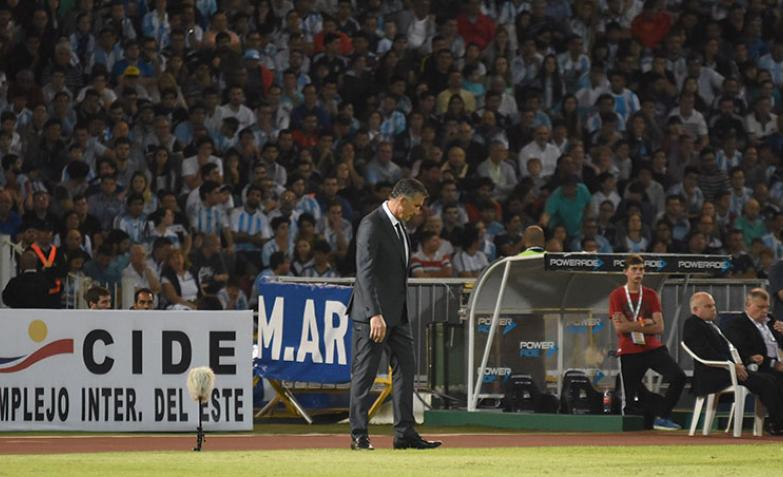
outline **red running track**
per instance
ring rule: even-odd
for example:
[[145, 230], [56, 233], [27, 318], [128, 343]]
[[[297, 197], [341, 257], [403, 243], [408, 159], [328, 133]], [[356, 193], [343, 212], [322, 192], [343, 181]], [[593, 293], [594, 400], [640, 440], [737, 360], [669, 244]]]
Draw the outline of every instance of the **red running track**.
[[[644, 431], [611, 434], [597, 433], [485, 434], [449, 434], [424, 436], [441, 440], [447, 448], [566, 446], [647, 445], [744, 445], [762, 443], [780, 443], [782, 438], [773, 436], [753, 437], [749, 432], [741, 438], [734, 438], [721, 433], [705, 436], [690, 437], [684, 432], [667, 432]], [[7, 435], [0, 438], [0, 454], [37, 454], [154, 451], [191, 451], [195, 443], [195, 435], [132, 435], [60, 436], [19, 436]], [[300, 449], [348, 449], [350, 441], [348, 435], [250, 435], [208, 435], [204, 447], [204, 451], [234, 451]], [[391, 436], [371, 436], [373, 444], [378, 449], [392, 448]]]

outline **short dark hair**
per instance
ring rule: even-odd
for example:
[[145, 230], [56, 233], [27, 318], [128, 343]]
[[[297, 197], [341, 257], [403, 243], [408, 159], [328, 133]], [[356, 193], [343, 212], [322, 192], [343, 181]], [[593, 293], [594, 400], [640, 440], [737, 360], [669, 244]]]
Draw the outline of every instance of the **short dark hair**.
[[297, 220], [297, 225], [301, 228], [304, 223], [307, 222], [313, 225], [316, 225], [316, 221], [314, 217], [311, 213], [305, 212], [301, 214]]
[[324, 239], [320, 239], [315, 241], [315, 243], [313, 247], [313, 251], [327, 254], [331, 253], [331, 247], [329, 243], [325, 240]]
[[421, 182], [416, 179], [410, 178], [406, 178], [398, 181], [394, 186], [390, 195], [391, 198], [406, 197], [410, 198], [418, 194], [423, 195], [426, 199], [429, 195], [426, 188]]
[[144, 199], [143, 195], [136, 193], [133, 193], [129, 194], [126, 201], [126, 205], [129, 206], [133, 205], [134, 202], [139, 202], [144, 203]]
[[219, 169], [219, 167], [216, 163], [208, 162], [200, 167], [199, 173], [202, 179], [204, 179], [211, 174], [214, 170]]
[[112, 296], [108, 289], [100, 286], [93, 286], [87, 290], [84, 294], [84, 298], [88, 305], [97, 304], [101, 297], [108, 296]]
[[139, 298], [142, 293], [148, 293], [154, 296], [154, 294], [151, 289], [147, 288], [141, 288], [137, 290], [136, 290], [134, 294], [134, 303], [137, 303], [139, 300]]
[[287, 217], [279, 216], [272, 219], [270, 224], [273, 231], [275, 231], [283, 224], [290, 224], [290, 219]]
[[161, 248], [167, 245], [172, 245], [172, 241], [168, 238], [164, 237], [157, 237], [153, 242], [153, 251]]
[[4, 156], [1, 161], [3, 171], [9, 170], [15, 165], [19, 158], [19, 156], [12, 154], [8, 154]]
[[201, 200], [205, 200], [208, 194], [219, 188], [221, 186], [217, 182], [211, 181], [205, 181], [199, 188], [199, 195]]
[[468, 248], [472, 246], [480, 237], [479, 232], [473, 224], [468, 224], [463, 230], [461, 243], [463, 250]]
[[270, 257], [270, 267], [273, 271], [287, 260], [286, 253], [281, 251], [277, 251], [272, 253]]

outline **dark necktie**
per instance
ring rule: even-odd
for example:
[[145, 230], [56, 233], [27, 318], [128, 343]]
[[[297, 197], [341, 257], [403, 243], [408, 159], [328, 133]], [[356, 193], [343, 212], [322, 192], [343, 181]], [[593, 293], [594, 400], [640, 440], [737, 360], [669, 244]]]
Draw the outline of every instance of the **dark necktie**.
[[405, 237], [405, 233], [400, 222], [398, 222], [395, 226], [398, 235], [398, 239], [399, 239], [403, 248], [404, 256], [406, 263], [408, 259], [407, 252], [407, 242]]

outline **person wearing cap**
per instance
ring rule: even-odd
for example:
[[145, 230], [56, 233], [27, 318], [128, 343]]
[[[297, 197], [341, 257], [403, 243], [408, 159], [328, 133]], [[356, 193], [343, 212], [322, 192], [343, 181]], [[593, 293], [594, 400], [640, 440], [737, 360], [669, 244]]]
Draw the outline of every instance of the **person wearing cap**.
[[131, 65], [126, 67], [121, 78], [119, 78], [118, 90], [122, 91], [126, 97], [127, 96], [134, 92], [138, 99], [146, 100], [150, 100], [149, 92], [145, 86], [141, 74], [141, 70], [138, 66]]
[[[139, 42], [135, 39], [126, 41], [124, 49], [124, 58], [115, 62], [112, 72], [112, 79], [116, 81], [121, 76], [130, 76], [150, 78], [154, 75], [154, 71], [153, 67], [141, 59], [141, 51]], [[127, 69], [131, 66], [138, 68], [136, 69]]]
[[263, 96], [266, 97], [270, 87], [274, 82], [274, 73], [262, 61], [261, 53], [255, 49], [247, 49], [243, 55], [246, 70], [248, 71], [247, 88], [250, 91], [258, 91], [259, 89], [263, 92]]

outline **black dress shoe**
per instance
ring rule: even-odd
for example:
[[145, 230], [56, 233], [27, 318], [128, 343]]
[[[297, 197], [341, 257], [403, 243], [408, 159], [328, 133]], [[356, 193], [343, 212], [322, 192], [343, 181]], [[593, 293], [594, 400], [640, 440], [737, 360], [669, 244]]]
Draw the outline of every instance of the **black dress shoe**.
[[353, 450], [374, 450], [374, 448], [370, 442], [369, 437], [366, 435], [356, 437], [352, 437], [351, 448]]
[[774, 436], [779, 436], [783, 435], [783, 427], [780, 423], [767, 419], [765, 422], [765, 427], [768, 434]]
[[393, 442], [393, 449], [432, 449], [442, 446], [442, 441], [429, 441], [424, 439], [419, 435], [417, 434], [413, 436], [402, 438], [395, 438]]

